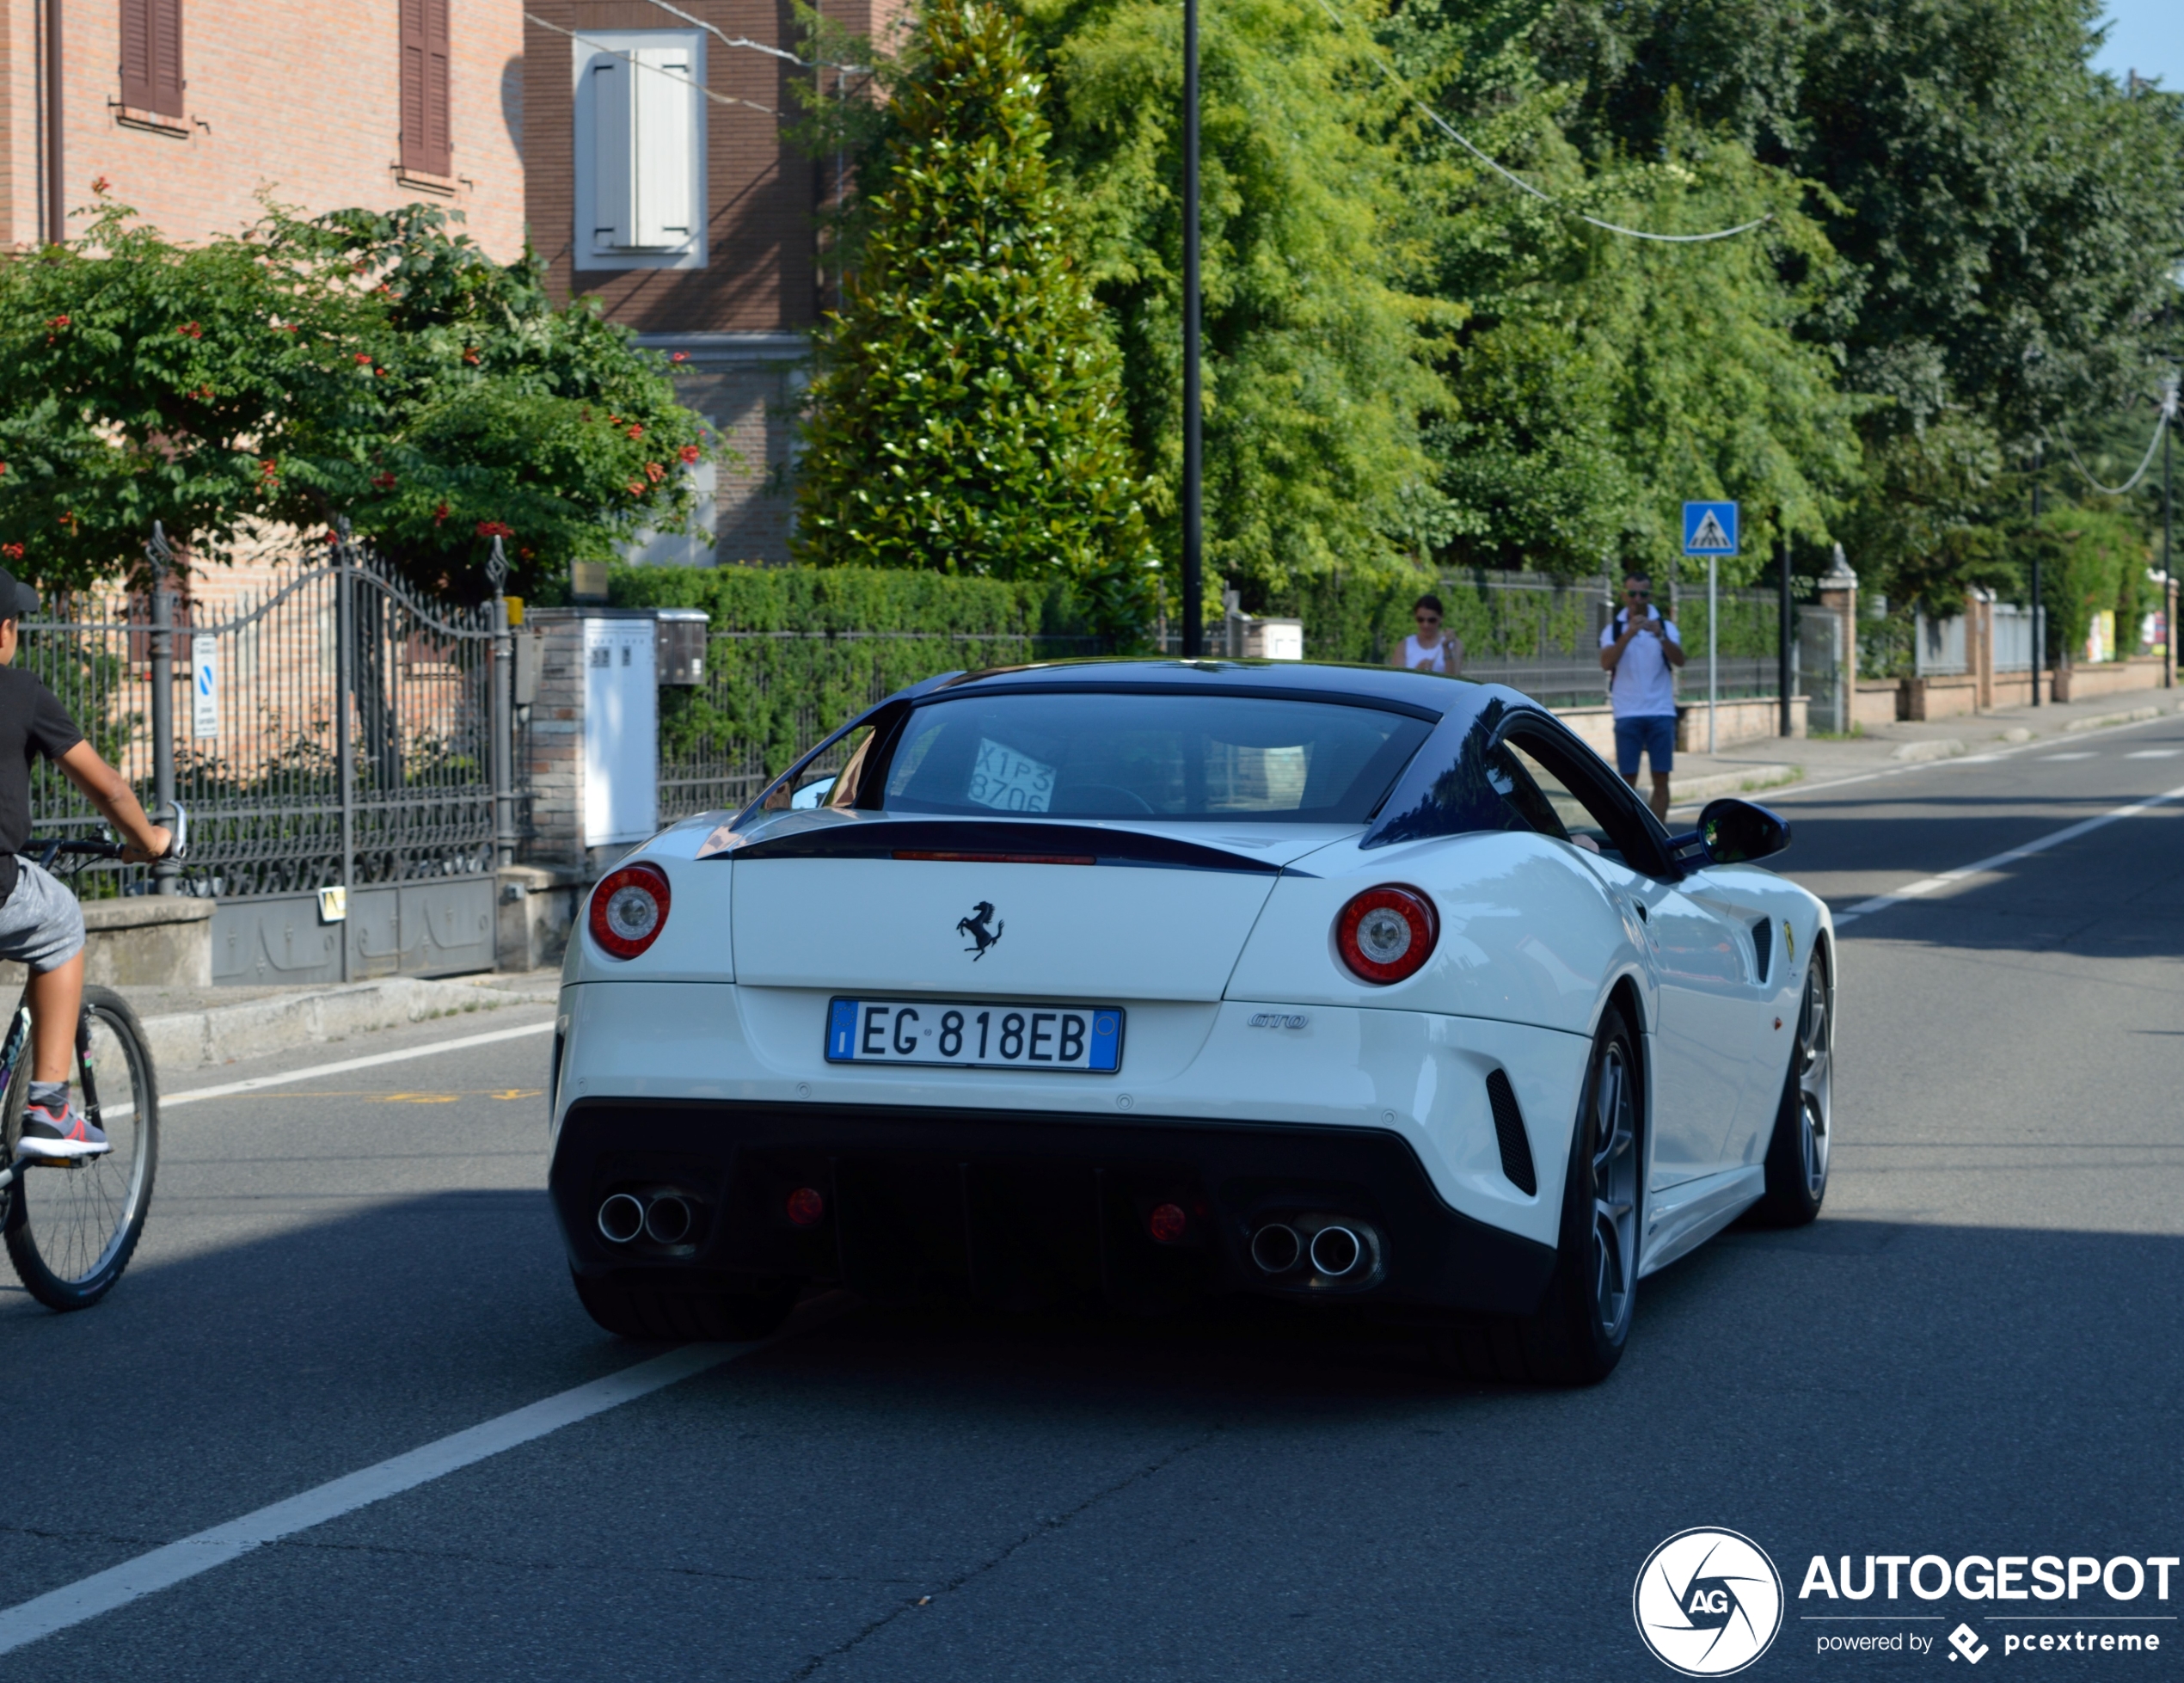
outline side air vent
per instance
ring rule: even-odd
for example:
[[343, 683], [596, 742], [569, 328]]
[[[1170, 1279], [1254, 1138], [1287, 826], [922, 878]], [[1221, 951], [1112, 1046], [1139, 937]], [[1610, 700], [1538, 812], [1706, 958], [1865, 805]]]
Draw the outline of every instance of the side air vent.
[[1751, 926], [1755, 952], [1756, 980], [1764, 986], [1768, 980], [1770, 966], [1772, 939], [1772, 918], [1764, 918], [1755, 921]]
[[1537, 1192], [1537, 1178], [1522, 1115], [1512, 1086], [1505, 1071], [1497, 1068], [1488, 1075], [1486, 1084], [1504, 1173], [1510, 1182], [1528, 1195]]

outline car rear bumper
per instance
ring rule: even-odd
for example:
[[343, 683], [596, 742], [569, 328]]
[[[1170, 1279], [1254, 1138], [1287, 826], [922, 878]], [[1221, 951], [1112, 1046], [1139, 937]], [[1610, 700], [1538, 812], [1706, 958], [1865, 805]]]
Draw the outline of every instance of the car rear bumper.
[[[585, 1097], [570, 1104], [559, 1129], [549, 1183], [574, 1268], [590, 1277], [621, 1276], [689, 1292], [733, 1288], [765, 1277], [833, 1282], [883, 1299], [940, 1293], [1003, 1304], [1093, 1297], [1125, 1309], [1155, 1309], [1197, 1297], [1231, 1293], [1479, 1312], [1523, 1313], [1536, 1306], [1555, 1262], [1552, 1248], [1466, 1216], [1442, 1200], [1408, 1140], [1386, 1128], [1137, 1118], [1126, 1122], [1009, 1110]], [[1252, 1236], [1273, 1222], [1310, 1237], [1317, 1226], [1345, 1223], [1365, 1240], [1365, 1256], [1345, 1278], [1328, 1279], [1306, 1262], [1277, 1275], [1253, 1260]], [[601, 1204], [616, 1194], [684, 1199], [693, 1218], [679, 1243], [610, 1242], [598, 1223]], [[820, 1194], [824, 1214], [807, 1226], [790, 1219], [790, 1195], [807, 1187]], [[1155, 1238], [1153, 1213], [1169, 1205], [1183, 1213], [1180, 1233]]]

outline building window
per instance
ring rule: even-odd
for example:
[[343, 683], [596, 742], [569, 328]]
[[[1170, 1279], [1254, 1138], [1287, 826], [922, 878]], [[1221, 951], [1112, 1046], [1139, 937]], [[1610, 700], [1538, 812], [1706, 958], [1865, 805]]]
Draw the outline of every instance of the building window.
[[450, 58], [449, 0], [400, 0], [401, 107], [401, 168], [403, 174], [446, 178], [453, 173], [450, 114]]
[[181, 120], [185, 118], [181, 36], [181, 0], [120, 0], [120, 21], [121, 103], [125, 107]]
[[706, 264], [704, 161], [704, 40], [697, 31], [587, 31], [574, 43], [577, 268], [696, 267]]

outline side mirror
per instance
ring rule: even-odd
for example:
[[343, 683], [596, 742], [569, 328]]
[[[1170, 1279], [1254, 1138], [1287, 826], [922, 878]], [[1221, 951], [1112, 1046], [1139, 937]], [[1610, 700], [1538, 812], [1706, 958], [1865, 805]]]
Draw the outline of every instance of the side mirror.
[[1793, 832], [1789, 821], [1764, 807], [1733, 797], [1710, 802], [1702, 811], [1697, 830], [1671, 839], [1671, 851], [1678, 864], [1688, 869], [1710, 863], [1722, 864], [1750, 863], [1776, 855], [1790, 846]]

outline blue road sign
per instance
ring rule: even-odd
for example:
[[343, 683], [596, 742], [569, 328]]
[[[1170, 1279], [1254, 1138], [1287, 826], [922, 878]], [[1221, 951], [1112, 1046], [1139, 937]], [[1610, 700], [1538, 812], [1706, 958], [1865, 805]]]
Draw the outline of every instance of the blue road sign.
[[1688, 501], [1684, 504], [1684, 554], [1696, 556], [1733, 556], [1739, 552], [1739, 505], [1733, 501]]

